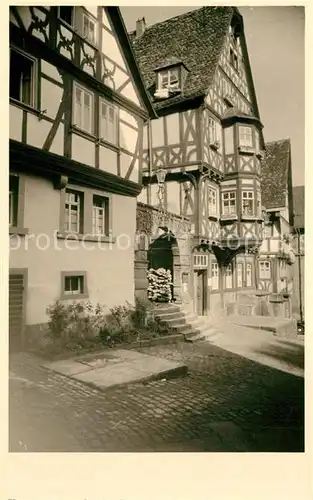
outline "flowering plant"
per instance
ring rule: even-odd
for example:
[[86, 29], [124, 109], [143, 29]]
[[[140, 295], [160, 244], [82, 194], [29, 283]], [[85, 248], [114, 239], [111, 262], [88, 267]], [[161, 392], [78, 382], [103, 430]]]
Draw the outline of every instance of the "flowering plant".
[[148, 280], [149, 284], [148, 289], [148, 297], [150, 300], [164, 302], [168, 302], [171, 300], [172, 296], [171, 288], [172, 284], [172, 280], [171, 271], [163, 268], [154, 269], [150, 268], [148, 272]]

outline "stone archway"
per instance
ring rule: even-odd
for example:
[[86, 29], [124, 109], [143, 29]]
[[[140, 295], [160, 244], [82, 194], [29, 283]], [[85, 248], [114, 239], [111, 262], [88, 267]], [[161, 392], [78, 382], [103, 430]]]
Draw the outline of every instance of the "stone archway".
[[155, 239], [150, 245], [147, 254], [148, 270], [152, 269], [156, 270], [163, 269], [168, 272], [169, 271], [172, 279], [171, 294], [171, 300], [176, 301], [179, 295], [177, 292], [177, 287], [180, 287], [180, 254], [177, 240], [175, 236], [171, 231], [167, 230]]

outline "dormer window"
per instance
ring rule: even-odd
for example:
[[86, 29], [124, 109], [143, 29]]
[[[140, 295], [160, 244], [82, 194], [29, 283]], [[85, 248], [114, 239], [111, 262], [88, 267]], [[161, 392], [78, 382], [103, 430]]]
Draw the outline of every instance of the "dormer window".
[[158, 88], [161, 89], [178, 89], [179, 87], [179, 68], [175, 67], [174, 68], [170, 68], [160, 71], [158, 77], [159, 77], [158, 82]]

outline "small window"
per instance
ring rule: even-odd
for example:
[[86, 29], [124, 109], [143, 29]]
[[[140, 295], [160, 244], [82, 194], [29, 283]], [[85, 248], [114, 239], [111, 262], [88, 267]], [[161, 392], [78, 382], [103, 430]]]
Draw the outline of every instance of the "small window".
[[233, 266], [231, 262], [226, 268], [225, 273], [225, 287], [226, 289], [230, 289], [233, 288]]
[[59, 9], [58, 14], [60, 19], [61, 19], [69, 25], [72, 26], [74, 26], [74, 7], [70, 6], [61, 6], [57, 9]]
[[10, 98], [12, 98], [27, 105], [35, 107], [35, 60], [15, 49], [10, 49]]
[[217, 263], [216, 262], [212, 262], [211, 267], [211, 280], [212, 290], [220, 289], [219, 288], [219, 268]]
[[253, 146], [253, 141], [252, 128], [250, 127], [243, 126], [239, 126], [239, 144], [240, 146], [252, 148]]
[[246, 285], [247, 287], [251, 287], [252, 285], [252, 264], [248, 263], [246, 265]]
[[209, 187], [208, 190], [208, 199], [209, 211], [209, 215], [217, 215], [217, 191], [214, 189]]
[[237, 286], [238, 288], [242, 288], [243, 286], [243, 263], [237, 263]]
[[92, 44], [95, 45], [96, 43], [96, 39], [97, 25], [96, 21], [85, 13], [83, 15], [83, 32], [82, 34], [84, 38]]
[[108, 234], [108, 198], [103, 198], [99, 196], [93, 195], [93, 214], [92, 227], [93, 235], [99, 235], [103, 236]]
[[112, 144], [117, 144], [117, 108], [101, 98], [100, 103], [100, 134], [103, 139], [108, 142]]
[[207, 268], [208, 266], [208, 255], [194, 255], [194, 268], [203, 269]]
[[64, 293], [67, 294], [71, 294], [75, 295], [84, 293], [84, 276], [65, 276], [64, 281]]
[[222, 205], [223, 215], [231, 215], [236, 214], [236, 192], [234, 191], [227, 191], [222, 193], [222, 199], [223, 207]]
[[245, 215], [251, 215], [251, 217], [254, 213], [254, 192], [252, 191], [243, 191], [242, 194], [242, 214]]
[[178, 89], [179, 87], [179, 69], [177, 68], [169, 68], [169, 69], [161, 71], [160, 70], [159, 77], [159, 88], [162, 89], [169, 88]]
[[271, 271], [270, 262], [268, 261], [260, 261], [259, 264], [259, 279], [271, 279]]
[[66, 190], [65, 197], [65, 212], [64, 231], [77, 234], [83, 234], [83, 193], [78, 192], [71, 190]]
[[74, 125], [86, 132], [92, 134], [93, 132], [93, 108], [94, 98], [93, 94], [89, 92], [81, 86], [74, 84]]
[[18, 213], [18, 202], [19, 182], [19, 178], [16, 176], [10, 176], [9, 181], [9, 226], [12, 227], [16, 227], [17, 225]]

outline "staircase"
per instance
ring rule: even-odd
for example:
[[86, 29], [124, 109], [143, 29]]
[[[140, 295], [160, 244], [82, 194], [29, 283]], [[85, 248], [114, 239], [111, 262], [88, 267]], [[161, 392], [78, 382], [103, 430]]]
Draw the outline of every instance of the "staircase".
[[220, 328], [205, 316], [201, 317], [196, 314], [186, 306], [169, 303], [164, 304], [156, 304], [153, 309], [154, 314], [161, 320], [165, 322], [179, 333], [182, 334], [187, 342], [193, 342], [201, 340], [212, 340], [218, 338], [222, 333]]

